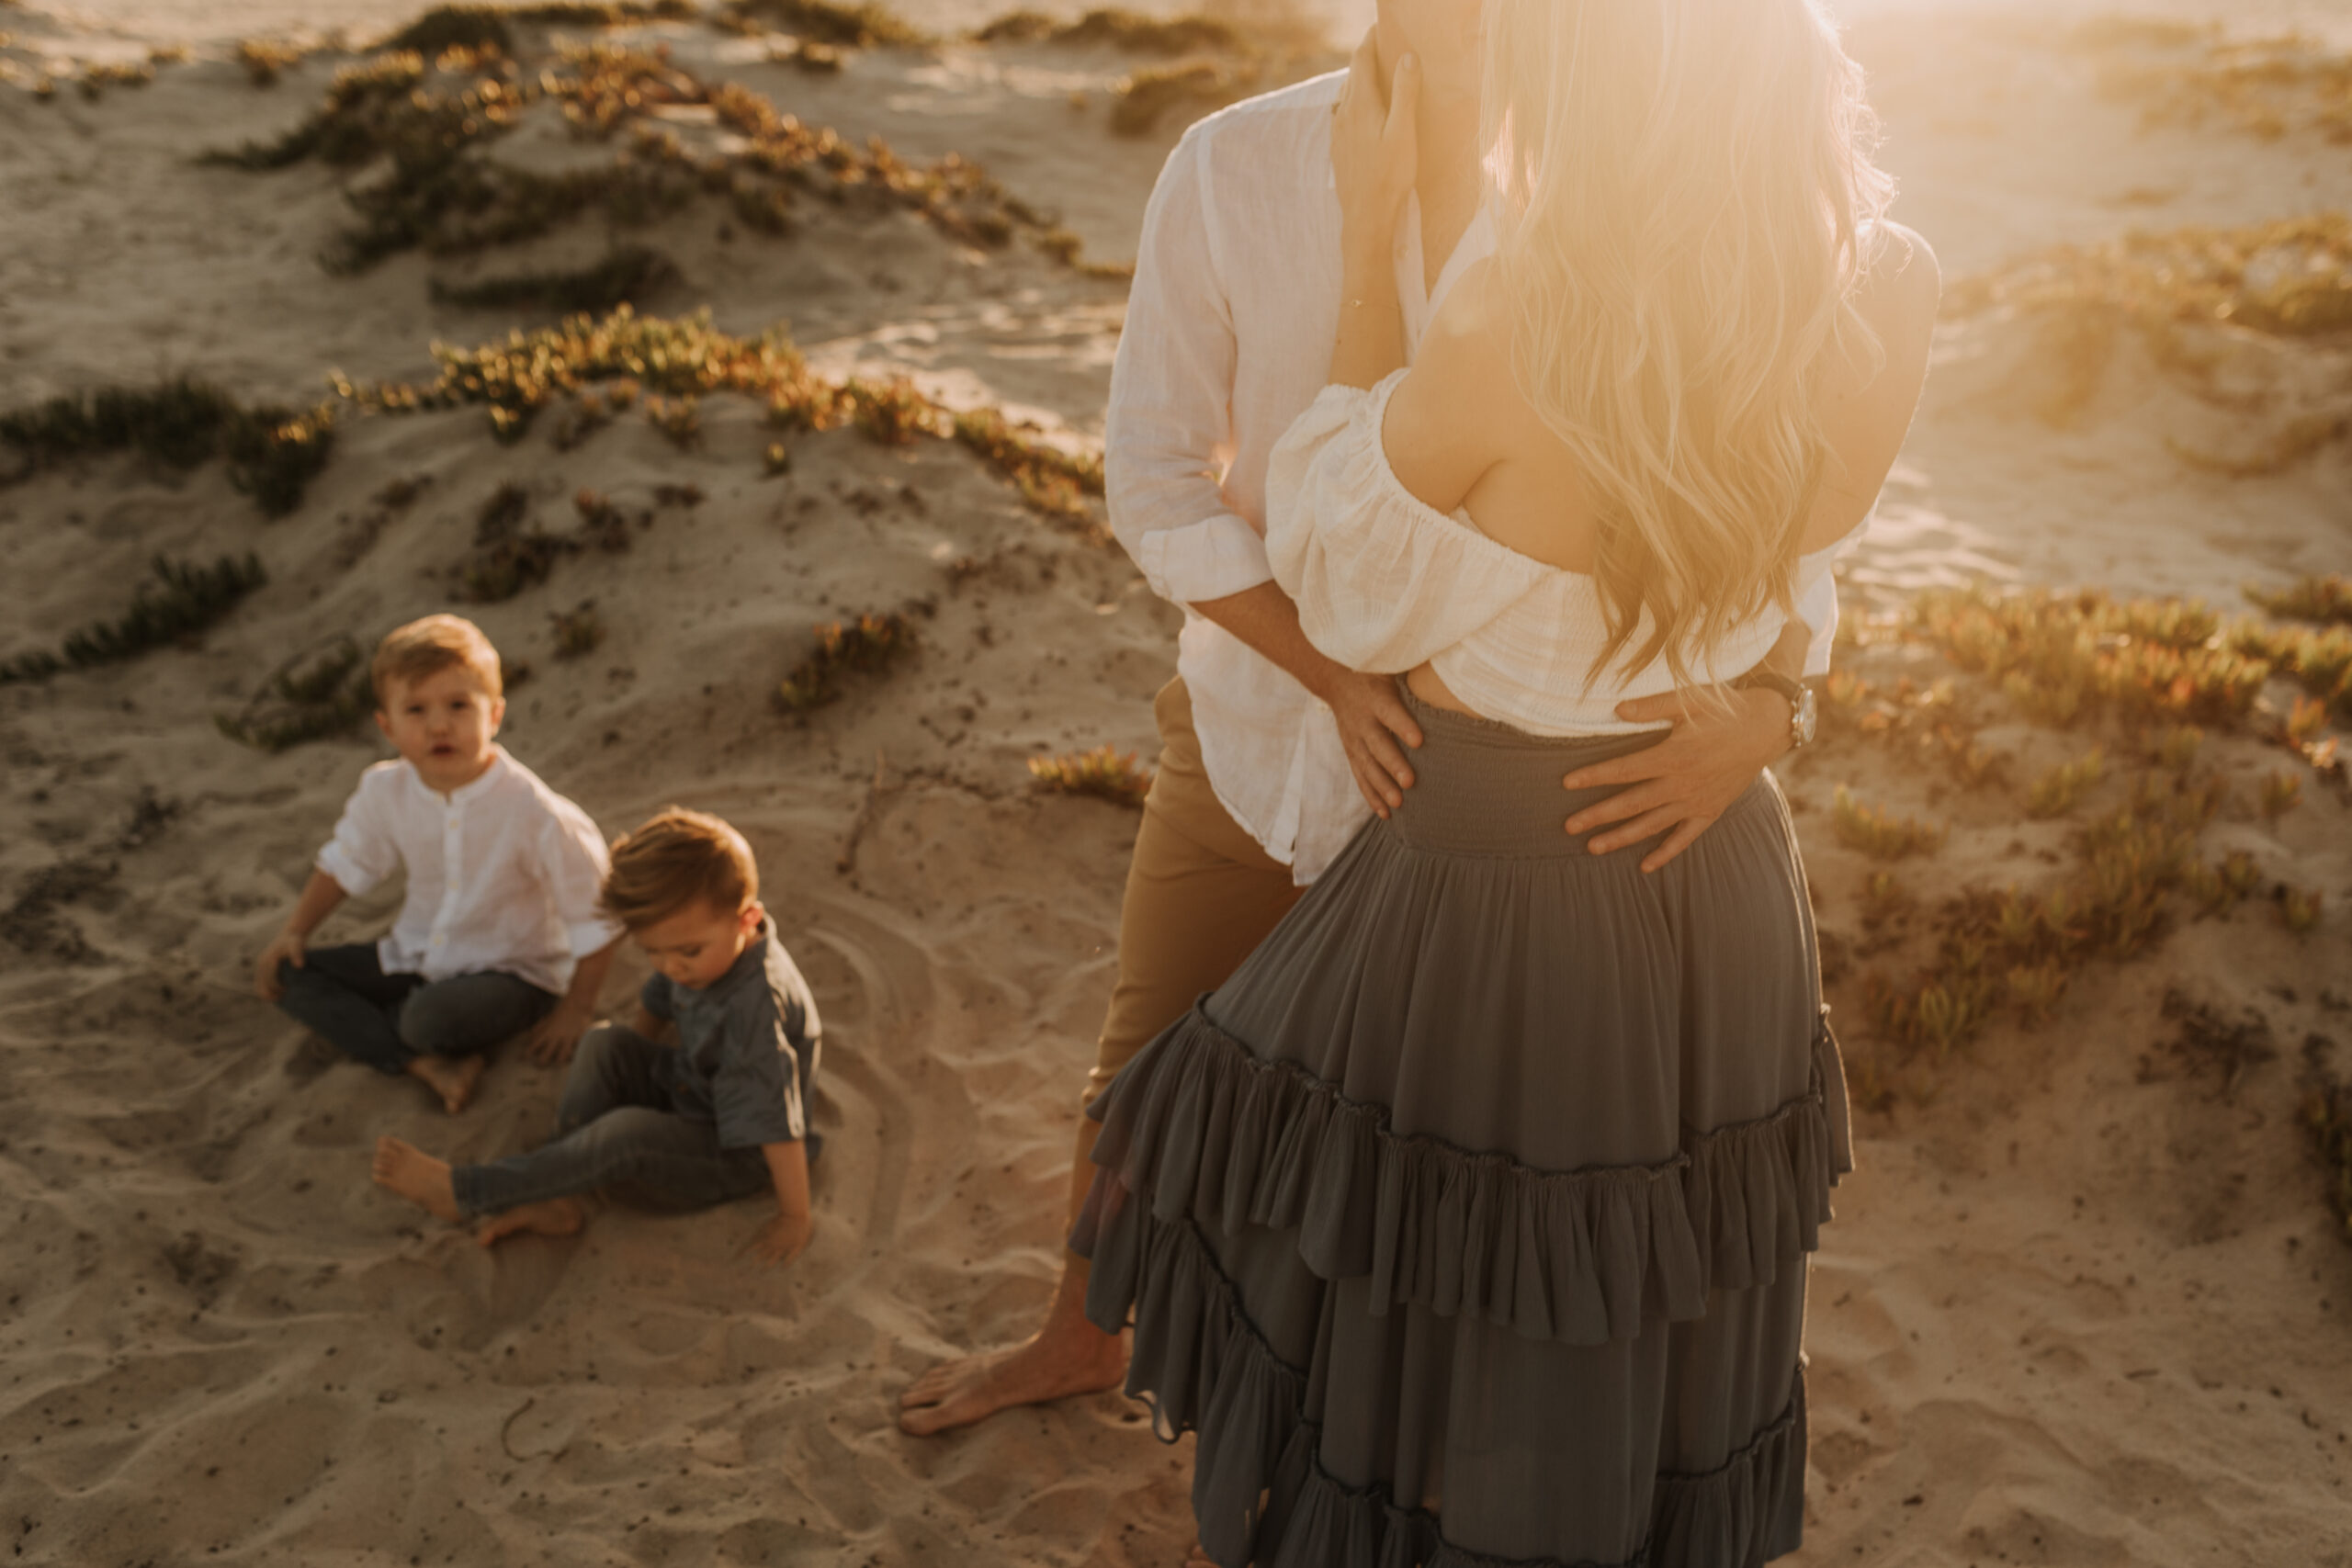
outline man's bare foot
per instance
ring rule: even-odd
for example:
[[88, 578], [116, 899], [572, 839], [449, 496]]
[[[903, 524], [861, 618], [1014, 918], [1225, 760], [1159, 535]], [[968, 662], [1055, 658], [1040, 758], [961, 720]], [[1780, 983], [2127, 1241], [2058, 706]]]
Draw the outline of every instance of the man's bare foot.
[[560, 1236], [575, 1234], [585, 1224], [585, 1210], [576, 1200], [567, 1197], [524, 1204], [484, 1220], [476, 1234], [481, 1244], [487, 1247], [512, 1235], [529, 1234]]
[[486, 1059], [480, 1055], [454, 1057], [422, 1055], [408, 1059], [405, 1069], [409, 1075], [423, 1081], [439, 1096], [447, 1111], [453, 1114], [462, 1111], [471, 1100], [486, 1067]]
[[1122, 1339], [1082, 1323], [1044, 1332], [1019, 1346], [944, 1362], [928, 1371], [902, 1394], [899, 1425], [908, 1433], [921, 1437], [971, 1425], [999, 1411], [1116, 1387], [1124, 1379], [1127, 1357]]
[[388, 1135], [380, 1137], [372, 1160], [373, 1180], [440, 1218], [454, 1223], [462, 1219], [455, 1200], [449, 1164], [427, 1155], [399, 1138]]
[[1201, 1544], [1196, 1541], [1190, 1547], [1186, 1560], [1186, 1568], [1220, 1568], [1214, 1559], [1208, 1554]]

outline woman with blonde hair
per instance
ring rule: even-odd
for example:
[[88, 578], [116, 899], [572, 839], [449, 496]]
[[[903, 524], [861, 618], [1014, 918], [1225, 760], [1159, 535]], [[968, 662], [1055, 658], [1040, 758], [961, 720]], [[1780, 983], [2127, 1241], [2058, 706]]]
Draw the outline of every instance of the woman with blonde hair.
[[[1135, 1321], [1129, 1391], [1151, 1397], [1162, 1436], [1198, 1432], [1194, 1499], [1204, 1553], [1222, 1564], [1603, 1564], [1739, 1568], [1798, 1545], [1805, 1461], [1802, 1351], [1806, 1261], [1849, 1156], [1841, 1069], [1823, 1013], [1804, 877], [1782, 796], [1767, 774], [1704, 832], [1650, 820], [1636, 787], [1660, 693], [1762, 682], [1790, 697], [1792, 745], [1810, 738], [1810, 694], [1759, 664], [1788, 627], [1791, 607], [1864, 521], [1905, 435], [1923, 379], [1939, 282], [1925, 243], [1887, 221], [1857, 73], [1814, 0], [1487, 0], [1483, 118], [1498, 248], [1452, 292], [1408, 368], [1393, 278], [1396, 220], [1413, 186], [1417, 67], [1360, 50], [1332, 130], [1347, 286], [1327, 388], [1274, 453], [1268, 481], [1268, 553], [1317, 648], [1357, 669], [1396, 672], [1425, 736], [1405, 804], [1368, 826], [1237, 973], [1140, 1055], [1095, 1104], [1097, 1179], [1072, 1244], [1093, 1259], [1089, 1314], [1106, 1330]], [[1642, 842], [1596, 851], [1597, 825], [1641, 829]], [[1561, 781], [1589, 806], [1559, 829]]]

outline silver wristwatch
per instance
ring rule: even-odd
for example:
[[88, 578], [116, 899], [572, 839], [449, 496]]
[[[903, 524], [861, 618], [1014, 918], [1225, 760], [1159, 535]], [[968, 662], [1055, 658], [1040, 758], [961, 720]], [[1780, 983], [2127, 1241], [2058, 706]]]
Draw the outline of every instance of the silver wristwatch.
[[1788, 700], [1792, 709], [1790, 738], [1791, 750], [1797, 750], [1814, 741], [1817, 729], [1817, 706], [1815, 694], [1804, 682], [1768, 670], [1756, 669], [1734, 681], [1733, 688], [1741, 690], [1760, 687], [1776, 693]]

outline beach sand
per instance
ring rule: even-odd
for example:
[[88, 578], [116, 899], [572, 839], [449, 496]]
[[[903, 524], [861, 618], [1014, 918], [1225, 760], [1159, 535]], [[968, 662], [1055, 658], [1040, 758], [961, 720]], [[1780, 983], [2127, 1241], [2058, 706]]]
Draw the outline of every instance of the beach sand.
[[[1150, 695], [1171, 672], [1177, 615], [1086, 528], [1044, 515], [954, 442], [880, 446], [850, 428], [788, 437], [789, 473], [763, 473], [773, 431], [749, 399], [710, 396], [688, 451], [632, 412], [564, 450], [555, 412], [501, 446], [480, 407], [340, 418], [333, 457], [290, 516], [266, 521], [216, 462], [179, 474], [122, 457], [71, 463], [0, 490], [0, 659], [120, 612], [152, 558], [257, 554], [269, 581], [199, 637], [127, 662], [0, 687], [0, 1540], [28, 1563], [1175, 1563], [1190, 1538], [1188, 1444], [1166, 1449], [1118, 1394], [1071, 1400], [927, 1441], [897, 1430], [898, 1393], [933, 1360], [1025, 1334], [1052, 1288], [1070, 1124], [1111, 979], [1131, 812], [1031, 788], [1028, 760], [1105, 744], [1151, 756]], [[1976, 791], [1848, 719], [1783, 768], [1835, 964], [1829, 995], [1869, 1104], [1813, 1280], [1808, 1564], [2352, 1564], [2352, 1253], [2298, 1121], [2308, 1071], [2352, 1072], [2352, 821], [2341, 786], [2303, 767], [2301, 803], [2270, 820], [2255, 808], [2263, 776], [2301, 763], [2250, 735], [2215, 735], [2204, 756], [2233, 790], [2202, 848], [2245, 854], [2261, 886], [2227, 918], [2188, 919], [2141, 957], [2086, 967], [2038, 1029], [2004, 1018], [1944, 1062], [1874, 1036], [1865, 983], [1931, 956], [1931, 923], [1865, 897], [1877, 866], [1832, 833], [1835, 789], [1951, 823], [1942, 849], [1896, 869], [1923, 911], [1962, 886], [2048, 886], [2088, 813], [2122, 801], [2122, 772], [2070, 818], [2020, 820], [2023, 785], [2088, 742], [2019, 721], [1981, 681], [1958, 698], [2011, 783]], [[560, 553], [542, 584], [466, 611], [519, 663], [505, 742], [615, 834], [673, 800], [741, 825], [827, 1021], [813, 1247], [781, 1273], [745, 1261], [757, 1203], [673, 1221], [608, 1210], [579, 1237], [481, 1247], [368, 1184], [378, 1134], [469, 1158], [544, 1136], [560, 1079], [508, 1050], [465, 1115], [322, 1055], [246, 981], [373, 745], [365, 730], [268, 755], [219, 732], [285, 662], [453, 603], [484, 502], [505, 483], [555, 536], [592, 489], [629, 515], [628, 549]], [[399, 254], [356, 276], [322, 270], [351, 175], [311, 163], [260, 175], [190, 160], [293, 125], [347, 58], [316, 56], [254, 87], [208, 7], [0, 6], [0, 412], [61, 392], [191, 373], [250, 400], [311, 405], [334, 368], [362, 382], [429, 378], [433, 341], [471, 345], [552, 318], [432, 303], [428, 280], [461, 283], [601, 254], [599, 221], [472, 258]], [[1849, 617], [1893, 614], [1916, 589], [1973, 581], [2199, 596], [2238, 615], [2241, 590], [2352, 563], [2352, 452], [2340, 438], [2273, 475], [2224, 478], [2175, 453], [2257, 451], [2295, 420], [2344, 414], [2352, 345], [2215, 331], [2227, 399], [2195, 395], [2128, 334], [2060, 425], [2025, 412], [2057, 376], [2023, 314], [1994, 310], [1945, 327], [1927, 402], [1872, 536], [1847, 567]], [[2114, 57], [2069, 45], [2066, 17], [1876, 6], [1856, 23], [1913, 222], [1958, 278], [2060, 242], [2352, 209], [2352, 151], [2305, 127], [2154, 126], [2098, 86]], [[791, 240], [761, 238], [707, 201], [641, 231], [683, 274], [641, 309], [752, 334], [782, 319], [825, 375], [906, 376], [945, 406], [997, 406], [1065, 450], [1095, 448], [1125, 289], [1015, 243], [976, 250], [907, 209], [804, 201]], [[1148, 185], [1184, 116], [1131, 141], [1104, 125], [1127, 56], [1045, 45], [857, 51], [830, 77], [766, 61], [767, 45], [683, 22], [616, 35], [918, 163], [962, 152], [1110, 262], [1130, 257]], [[821, 626], [868, 612], [904, 614], [917, 651], [804, 718], [779, 714], [773, 694]], [[39, 71], [191, 41], [148, 85], [32, 96]], [[2182, 1047], [2165, 992], [2263, 1027], [2236, 1055]], [[1883, 686], [1951, 671], [1884, 629], [1846, 657]], [[366, 34], [383, 20], [305, 3], [236, 30]], [[534, 120], [497, 154], [546, 168], [602, 153]], [[390, 891], [346, 907], [318, 940], [372, 935], [395, 907]], [[2325, 896], [2316, 929], [2290, 935], [2269, 895], [2287, 885]], [[556, 616], [589, 603], [603, 642], [560, 658]], [[605, 995], [617, 1007], [645, 970], [628, 958]]]

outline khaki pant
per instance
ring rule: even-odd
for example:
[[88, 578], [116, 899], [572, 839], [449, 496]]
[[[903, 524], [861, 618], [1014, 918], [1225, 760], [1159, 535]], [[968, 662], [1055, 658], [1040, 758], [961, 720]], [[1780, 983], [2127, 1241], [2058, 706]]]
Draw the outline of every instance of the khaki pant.
[[[1179, 676], [1159, 692], [1154, 711], [1163, 746], [1139, 827], [1122, 906], [1116, 982], [1098, 1043], [1098, 1061], [1088, 1078], [1086, 1099], [1091, 1101], [1141, 1049], [1188, 1010], [1200, 995], [1219, 987], [1278, 922], [1301, 895], [1287, 866], [1274, 860], [1229, 816], [1214, 794], [1204, 768], [1187, 687]], [[1085, 1156], [1097, 1128], [1081, 1121], [1072, 1192], [1073, 1219], [1094, 1169]]]

